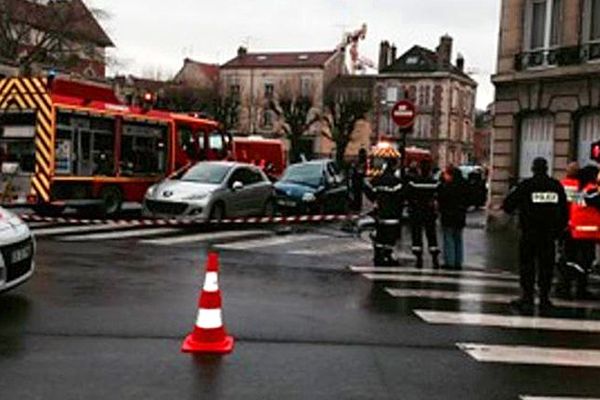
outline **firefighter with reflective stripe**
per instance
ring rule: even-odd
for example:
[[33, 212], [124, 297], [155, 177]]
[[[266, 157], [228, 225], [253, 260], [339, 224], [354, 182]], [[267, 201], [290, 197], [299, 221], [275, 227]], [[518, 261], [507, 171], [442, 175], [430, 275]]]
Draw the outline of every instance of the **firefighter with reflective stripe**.
[[404, 188], [401, 180], [396, 171], [397, 159], [390, 159], [381, 175], [375, 178], [370, 182], [366, 182], [364, 187], [367, 198], [375, 203], [375, 208], [376, 232], [374, 236], [374, 266], [394, 266], [399, 264], [393, 255], [397, 242], [401, 235], [401, 223]]
[[432, 259], [432, 264], [435, 269], [439, 269], [439, 258], [440, 250], [438, 244], [436, 225], [437, 217], [437, 208], [436, 204], [438, 191], [440, 184], [433, 176], [431, 162], [427, 160], [422, 160], [419, 165], [419, 173], [410, 177], [408, 183], [407, 192], [412, 239], [412, 250], [417, 259], [416, 264], [417, 268], [423, 268], [423, 232], [424, 230]]
[[540, 310], [545, 313], [553, 308], [550, 298], [556, 251], [556, 240], [560, 238], [567, 227], [569, 218], [567, 201], [565, 192], [560, 182], [548, 176], [548, 162], [543, 158], [535, 158], [532, 168], [533, 177], [525, 180], [509, 193], [503, 204], [504, 211], [510, 214], [518, 211], [521, 231], [519, 256], [520, 266], [520, 280], [522, 292], [522, 297], [510, 304], [524, 314], [532, 314], [534, 307], [536, 274], [538, 282], [540, 303]]
[[[594, 261], [596, 242], [592, 239], [588, 238], [574, 237], [574, 232], [580, 219], [579, 214], [583, 209], [588, 207], [585, 200], [588, 199], [593, 206], [598, 188], [597, 183], [598, 168], [594, 166], [587, 166], [579, 171], [578, 163], [571, 163], [567, 168], [567, 176], [561, 182], [565, 190], [569, 204], [570, 217], [569, 224], [570, 230], [565, 233], [559, 265], [560, 280], [556, 291], [558, 298], [571, 299], [573, 282], [576, 281], [576, 291], [575, 298], [580, 299], [588, 299], [595, 297], [587, 289], [588, 275]], [[587, 214], [583, 217], [587, 225], [590, 221]], [[600, 217], [600, 211], [596, 214]], [[588, 209], [584, 212], [592, 211]]]

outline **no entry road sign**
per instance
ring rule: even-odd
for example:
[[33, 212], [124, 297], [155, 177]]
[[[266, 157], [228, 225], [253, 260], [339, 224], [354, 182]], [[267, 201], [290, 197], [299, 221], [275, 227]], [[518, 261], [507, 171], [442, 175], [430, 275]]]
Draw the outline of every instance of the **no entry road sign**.
[[409, 128], [413, 126], [416, 116], [416, 108], [414, 104], [410, 101], [406, 100], [401, 100], [395, 104], [392, 110], [392, 118], [398, 127], [403, 128]]

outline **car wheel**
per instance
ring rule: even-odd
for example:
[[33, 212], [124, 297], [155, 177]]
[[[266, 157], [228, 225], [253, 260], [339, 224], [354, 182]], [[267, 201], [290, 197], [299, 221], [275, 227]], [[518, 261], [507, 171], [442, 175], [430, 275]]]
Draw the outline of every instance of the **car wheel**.
[[109, 186], [102, 189], [100, 193], [100, 198], [102, 201], [102, 207], [101, 211], [106, 215], [113, 215], [117, 213], [121, 210], [123, 201], [123, 196], [119, 188], [113, 186]]
[[210, 218], [211, 222], [214, 221], [218, 223], [222, 222], [222, 221], [225, 217], [225, 207], [223, 203], [219, 202], [214, 205], [211, 210], [210, 214]]

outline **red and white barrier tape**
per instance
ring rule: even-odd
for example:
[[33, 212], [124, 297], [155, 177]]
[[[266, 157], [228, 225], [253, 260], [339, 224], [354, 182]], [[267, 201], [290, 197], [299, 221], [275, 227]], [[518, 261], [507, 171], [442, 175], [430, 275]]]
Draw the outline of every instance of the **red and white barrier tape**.
[[206, 221], [192, 218], [152, 219], [85, 219], [58, 217], [46, 217], [33, 214], [21, 214], [20, 218], [28, 222], [43, 222], [76, 225], [104, 225], [127, 226], [181, 226], [204, 225], [245, 225], [262, 224], [266, 225], [273, 224], [297, 224], [327, 222], [339, 222], [356, 220], [359, 217], [355, 215], [311, 215], [276, 217], [252, 217]]

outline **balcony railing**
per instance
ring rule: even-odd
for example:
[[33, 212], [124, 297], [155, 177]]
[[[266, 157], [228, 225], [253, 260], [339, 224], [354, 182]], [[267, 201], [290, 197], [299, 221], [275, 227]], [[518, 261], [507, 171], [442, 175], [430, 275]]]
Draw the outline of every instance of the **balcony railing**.
[[600, 43], [590, 43], [579, 46], [574, 46], [540, 50], [520, 53], [515, 56], [515, 71], [521, 71], [546, 67], [555, 67], [577, 65], [596, 60], [600, 60]]

